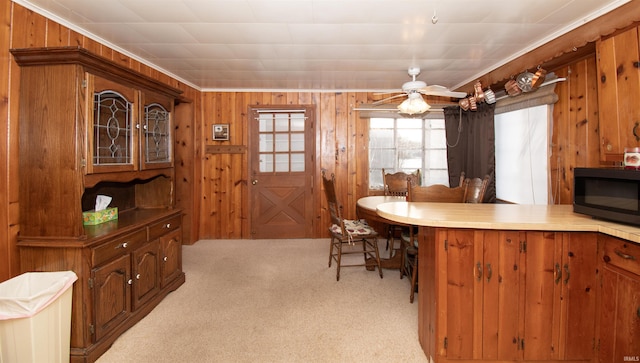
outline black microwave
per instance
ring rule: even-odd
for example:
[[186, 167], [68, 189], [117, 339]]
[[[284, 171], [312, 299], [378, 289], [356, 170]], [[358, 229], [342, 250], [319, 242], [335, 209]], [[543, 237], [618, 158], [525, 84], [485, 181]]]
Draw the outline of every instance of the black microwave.
[[630, 224], [640, 225], [640, 170], [617, 168], [574, 168], [574, 197], [573, 208], [574, 212], [589, 215], [601, 219]]

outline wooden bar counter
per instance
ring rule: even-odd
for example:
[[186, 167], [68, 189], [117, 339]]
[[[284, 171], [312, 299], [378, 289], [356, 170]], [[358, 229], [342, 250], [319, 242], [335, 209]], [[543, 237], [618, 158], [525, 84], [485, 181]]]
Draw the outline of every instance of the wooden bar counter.
[[419, 339], [426, 356], [434, 362], [523, 361], [568, 362], [618, 362], [640, 359], [640, 228], [599, 220], [572, 212], [572, 205], [533, 205], [389, 202], [378, 205], [377, 212], [380, 217], [394, 222], [419, 226], [419, 265], [418, 269]]

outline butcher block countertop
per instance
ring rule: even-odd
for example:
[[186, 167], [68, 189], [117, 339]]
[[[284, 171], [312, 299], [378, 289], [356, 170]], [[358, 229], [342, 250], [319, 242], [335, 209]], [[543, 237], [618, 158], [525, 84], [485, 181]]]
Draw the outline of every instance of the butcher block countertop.
[[508, 230], [570, 231], [598, 232], [624, 239], [640, 244], [640, 227], [599, 220], [583, 214], [573, 213], [573, 205], [539, 205], [439, 203], [413, 202], [400, 201], [379, 204], [376, 209], [378, 214], [385, 219], [404, 224], [435, 227], [485, 229]]

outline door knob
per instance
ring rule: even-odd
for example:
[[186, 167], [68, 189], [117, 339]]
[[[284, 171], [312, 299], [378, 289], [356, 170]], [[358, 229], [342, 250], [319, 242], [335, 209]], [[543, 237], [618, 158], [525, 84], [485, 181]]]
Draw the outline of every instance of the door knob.
[[253, 179], [252, 182], [253, 185], [255, 185], [259, 182], [258, 181], [257, 179]]

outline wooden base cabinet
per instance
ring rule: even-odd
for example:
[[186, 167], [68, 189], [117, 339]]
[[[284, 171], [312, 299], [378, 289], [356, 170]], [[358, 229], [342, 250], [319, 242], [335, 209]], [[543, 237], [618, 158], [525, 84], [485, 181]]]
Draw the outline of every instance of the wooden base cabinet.
[[601, 255], [603, 263], [602, 284], [602, 298], [600, 314], [599, 344], [600, 342], [599, 361], [603, 363], [615, 362], [640, 361], [640, 246], [617, 238], [603, 235], [601, 238], [603, 242], [603, 247]]
[[597, 234], [588, 233], [455, 229], [421, 227], [419, 254], [419, 338], [426, 355], [436, 362], [459, 361], [593, 361], [596, 355], [595, 338], [595, 319], [583, 318], [595, 315], [597, 300]]
[[[99, 235], [82, 242], [60, 241], [55, 243], [24, 239], [20, 242], [21, 266], [25, 271], [48, 271], [73, 270], [78, 276], [78, 280], [74, 285], [72, 309], [71, 362], [93, 362], [109, 348], [119, 335], [145, 316], [168, 294], [184, 283], [185, 279], [181, 261], [181, 211], [161, 212], [144, 222], [120, 228], [128, 219], [126, 215], [121, 221], [108, 222], [101, 226]], [[154, 226], [163, 226], [164, 234], [159, 230], [154, 233]], [[150, 213], [146, 211], [139, 214]]]

